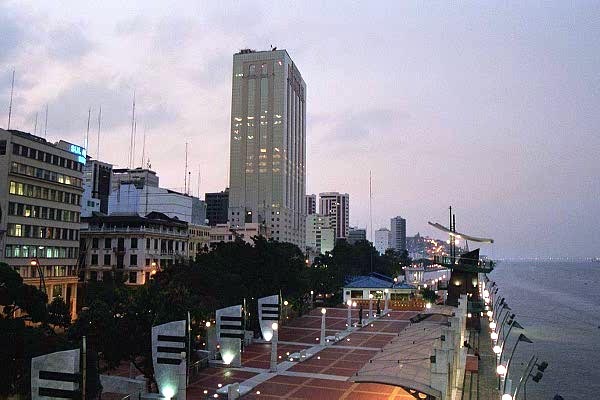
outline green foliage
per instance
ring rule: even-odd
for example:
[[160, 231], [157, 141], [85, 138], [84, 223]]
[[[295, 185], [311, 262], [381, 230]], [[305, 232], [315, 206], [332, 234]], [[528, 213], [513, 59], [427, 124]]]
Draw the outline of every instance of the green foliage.
[[68, 327], [71, 322], [71, 315], [69, 307], [60, 297], [56, 297], [47, 307], [48, 315], [48, 323], [52, 325], [57, 326], [64, 328]]
[[27, 319], [33, 322], [45, 322], [47, 319], [47, 308], [46, 310], [47, 296], [34, 286], [24, 284], [20, 275], [5, 263], [0, 263], [0, 305], [2, 308], [0, 311], [0, 318], [5, 319], [11, 319], [15, 318], [22, 319]]
[[423, 288], [420, 293], [423, 299], [431, 303], [435, 303], [436, 299], [437, 301], [437, 296], [434, 290], [430, 288]]

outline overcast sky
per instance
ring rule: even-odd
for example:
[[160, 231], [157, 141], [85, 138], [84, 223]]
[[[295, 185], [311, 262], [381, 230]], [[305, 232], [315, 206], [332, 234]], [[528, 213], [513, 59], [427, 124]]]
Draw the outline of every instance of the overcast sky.
[[[146, 154], [161, 180], [161, 186], [182, 190], [184, 179], [184, 148], [188, 141], [193, 191], [197, 192], [197, 175], [201, 169], [201, 192], [222, 190], [228, 183], [232, 54], [242, 48], [267, 49], [272, 45], [287, 49], [307, 84], [307, 192], [338, 191], [350, 193], [350, 225], [369, 226], [368, 193], [369, 169], [373, 174], [373, 227], [389, 226], [389, 218], [398, 215], [406, 217], [408, 233], [444, 235], [427, 228], [427, 220], [446, 222], [448, 204], [456, 207], [458, 231], [496, 238], [496, 245], [484, 251], [494, 256], [598, 256], [600, 247], [600, 2], [447, 2], [365, 1], [253, 2], [77, 1], [0, 1], [0, 126], [6, 126], [12, 68], [17, 69], [12, 128], [33, 132], [36, 112], [41, 133], [45, 104], [49, 104], [48, 139], [83, 143], [89, 106], [95, 119], [100, 105], [104, 111], [100, 158], [123, 168], [128, 162], [132, 94], [137, 93], [138, 129], [135, 164], [141, 164], [143, 131], [147, 131]], [[89, 143], [90, 155], [97, 156], [95, 126]]]

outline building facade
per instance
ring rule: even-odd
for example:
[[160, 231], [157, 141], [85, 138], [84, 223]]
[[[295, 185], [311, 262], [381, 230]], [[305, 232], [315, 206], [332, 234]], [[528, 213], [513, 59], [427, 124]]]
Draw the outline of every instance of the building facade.
[[347, 240], [349, 244], [355, 244], [360, 241], [365, 241], [367, 240], [366, 233], [366, 228], [350, 227], [349, 230], [348, 237], [347, 235]]
[[172, 218], [176, 218], [182, 221], [199, 225], [206, 225], [206, 203], [196, 197], [184, 194], [167, 189], [146, 185], [139, 183], [122, 183], [113, 191], [109, 197], [109, 210], [110, 214], [117, 213], [136, 213], [140, 215], [146, 215], [151, 212], [160, 212]]
[[83, 170], [84, 180], [84, 190], [82, 202], [82, 216], [87, 217], [92, 215], [92, 212], [99, 212], [105, 214], [109, 214], [108, 207], [109, 198], [112, 188], [112, 165], [107, 163], [92, 159], [88, 157]]
[[229, 193], [229, 188], [226, 188], [225, 191], [210, 193], [205, 193], [205, 200], [207, 209], [206, 213], [209, 226], [214, 226], [218, 224], [226, 224], [228, 221]]
[[306, 247], [309, 252], [317, 255], [332, 251], [335, 245], [335, 232], [332, 227], [330, 217], [317, 214], [310, 214], [306, 216]]
[[228, 224], [218, 224], [214, 227], [210, 227], [210, 239], [209, 246], [212, 248], [222, 242], [226, 243], [235, 241], [237, 237], [250, 244], [254, 244], [252, 238], [256, 236], [265, 236], [265, 229], [263, 225], [255, 223], [247, 223], [242, 227], [232, 227]]
[[247, 49], [233, 55], [232, 111], [231, 116], [229, 218], [230, 226], [243, 228], [248, 223], [263, 225], [269, 238], [279, 241], [293, 243], [304, 249], [305, 233], [304, 205], [306, 166], [306, 85], [298, 69], [285, 50], [257, 51]]
[[83, 166], [85, 162], [85, 148], [62, 141], [53, 144], [42, 138], [21, 131], [0, 129], [0, 261], [7, 263], [23, 277], [25, 283], [41, 287], [47, 293], [49, 302], [58, 297], [62, 298], [69, 307], [73, 318], [76, 314], [81, 201], [83, 190]]
[[103, 280], [109, 277], [122, 281], [130, 285], [140, 285], [146, 283], [156, 270], [183, 260], [189, 256], [188, 247], [188, 224], [158, 212], [153, 212], [144, 217], [137, 214], [127, 214], [95, 215], [91, 217], [81, 219], [86, 227], [81, 230], [81, 250], [85, 268], [85, 281], [92, 281]]
[[390, 230], [386, 228], [381, 228], [375, 231], [375, 247], [379, 253], [383, 255], [390, 247]]
[[349, 230], [349, 194], [336, 192], [319, 193], [319, 214], [324, 215], [330, 215], [332, 225], [335, 231], [336, 239], [344, 239], [347, 237]]
[[152, 187], [159, 187], [159, 178], [154, 170], [139, 168], [130, 169], [126, 168], [121, 168], [119, 169], [113, 169], [111, 192], [117, 190], [121, 185], [125, 184], [132, 183], [139, 187], [149, 186]]
[[188, 224], [188, 245], [189, 255], [190, 259], [194, 259], [198, 255], [202, 253], [206, 252], [210, 250], [210, 235], [211, 227], [207, 225]]
[[407, 250], [406, 235], [406, 220], [399, 216], [390, 219], [390, 245], [395, 251], [399, 252], [403, 252]]
[[315, 194], [311, 194], [309, 195], [305, 195], [305, 210], [307, 215], [316, 214], [317, 212], [316, 196]]

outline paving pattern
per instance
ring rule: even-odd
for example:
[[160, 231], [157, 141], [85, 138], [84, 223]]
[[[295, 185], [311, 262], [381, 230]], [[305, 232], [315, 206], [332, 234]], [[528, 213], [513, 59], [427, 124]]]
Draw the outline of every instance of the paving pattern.
[[[321, 316], [320, 309], [315, 309], [308, 315], [289, 321], [280, 327], [278, 349], [278, 372], [269, 373], [271, 343], [254, 343], [243, 350], [241, 368], [208, 368], [202, 371], [200, 376], [188, 387], [188, 398], [197, 399], [213, 398], [220, 386], [235, 382], [253, 389], [242, 398], [247, 399], [304, 399], [321, 400], [352, 399], [356, 400], [365, 399], [411, 400], [415, 398], [400, 387], [378, 384], [349, 382], [348, 379], [358, 371], [409, 323], [408, 319], [417, 313], [404, 311], [392, 312], [372, 321], [362, 328], [353, 328], [352, 333], [347, 330], [347, 309], [327, 309], [326, 320], [326, 336], [334, 336], [338, 331], [346, 335], [341, 341], [323, 346], [319, 342], [320, 336]], [[312, 355], [302, 362], [289, 362], [288, 356], [301, 350], [305, 350]], [[358, 322], [359, 311], [353, 308], [351, 322], [353, 326]], [[366, 323], [368, 309], [363, 311], [363, 317]], [[217, 398], [226, 398], [225, 394]]]

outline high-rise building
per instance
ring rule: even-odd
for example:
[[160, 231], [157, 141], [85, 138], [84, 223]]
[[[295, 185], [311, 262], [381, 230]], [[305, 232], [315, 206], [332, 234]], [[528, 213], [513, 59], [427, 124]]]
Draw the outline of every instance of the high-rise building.
[[375, 247], [380, 254], [385, 254], [386, 250], [390, 249], [390, 230], [386, 228], [381, 228], [375, 231]]
[[123, 168], [117, 169], [113, 169], [111, 192], [119, 189], [121, 185], [132, 183], [139, 187], [147, 186], [154, 187], [159, 187], [159, 178], [156, 173], [156, 172], [149, 169], [138, 168], [133, 169]]
[[329, 216], [325, 216], [313, 213], [306, 216], [306, 248], [311, 252], [318, 254], [324, 254], [329, 251], [332, 251], [335, 245], [335, 232], [331, 224], [331, 219]]
[[72, 317], [76, 315], [81, 201], [83, 190], [83, 166], [86, 161], [86, 151], [79, 146], [62, 141], [53, 144], [42, 138], [21, 131], [0, 129], [0, 261], [6, 263], [21, 275], [25, 283], [37, 286], [46, 291], [49, 302], [58, 297], [62, 298], [69, 307]]
[[304, 207], [306, 163], [306, 85], [298, 69], [285, 50], [257, 51], [247, 49], [233, 55], [232, 113], [231, 118], [229, 220], [232, 228], [242, 227], [247, 223], [258, 223], [266, 228], [267, 236], [275, 240], [293, 243], [304, 249], [305, 233], [305, 218]]
[[335, 231], [336, 239], [345, 238], [347, 237], [349, 229], [349, 194], [336, 192], [325, 192], [319, 194], [319, 213], [323, 215], [328, 215], [331, 217], [332, 225]]
[[347, 240], [349, 244], [355, 244], [359, 242], [360, 241], [365, 241], [367, 240], [366, 235], [366, 228], [350, 227], [348, 233]]
[[229, 188], [226, 188], [225, 191], [210, 193], [205, 193], [205, 200], [207, 208], [207, 216], [209, 226], [214, 226], [218, 224], [226, 224], [228, 220], [229, 192]]
[[317, 210], [316, 200], [316, 196], [315, 194], [311, 194], [309, 195], [305, 195], [305, 210], [307, 215], [316, 214]]
[[84, 181], [84, 191], [82, 201], [82, 217], [92, 216], [92, 212], [100, 212], [104, 214], [108, 214], [108, 201], [112, 188], [112, 165], [107, 163], [92, 159], [88, 157], [86, 164], [83, 169]]
[[406, 242], [406, 220], [399, 216], [390, 219], [390, 247], [398, 252], [402, 252], [407, 249]]

